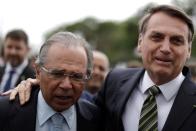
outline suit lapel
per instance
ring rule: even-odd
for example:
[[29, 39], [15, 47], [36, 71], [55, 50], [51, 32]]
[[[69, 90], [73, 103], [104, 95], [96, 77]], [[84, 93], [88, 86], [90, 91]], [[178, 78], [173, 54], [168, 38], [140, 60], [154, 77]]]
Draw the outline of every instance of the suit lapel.
[[5, 73], [5, 65], [4, 67], [0, 67], [0, 84], [2, 82], [2, 78], [4, 73]]
[[114, 102], [115, 104], [115, 106], [119, 116], [121, 117], [122, 114], [126, 105], [127, 101], [129, 98], [134, 88], [137, 87], [141, 77], [144, 72], [144, 70], [139, 70], [139, 71], [135, 73], [137, 74], [131, 74], [130, 77], [128, 77], [122, 80], [121, 83], [123, 84], [121, 84], [122, 86], [120, 87], [116, 96], [116, 100], [115, 98], [116, 101]]
[[138, 86], [139, 81], [141, 77], [144, 72], [144, 70], [143, 70], [139, 69], [141, 70], [135, 72], [135, 75], [134, 73], [130, 71], [130, 75], [126, 76], [124, 77], [126, 78], [119, 78], [121, 82], [120, 86], [118, 85], [120, 87], [116, 87], [119, 89], [116, 92], [115, 98], [116, 97], [113, 102], [114, 104], [114, 110], [112, 115], [114, 116], [115, 120], [112, 120], [116, 123], [114, 123], [117, 128], [116, 130], [118, 131], [122, 131], [124, 130], [122, 120], [122, 113], [123, 113], [127, 102], [134, 88]]
[[186, 78], [182, 84], [181, 88], [179, 89], [178, 94], [175, 99], [173, 105], [169, 114], [166, 122], [163, 128], [163, 131], [175, 131], [179, 130], [185, 120], [188, 119], [188, 118], [195, 109], [196, 111], [196, 108], [194, 108], [194, 105], [196, 105], [196, 98], [195, 93], [196, 95], [196, 90], [194, 84], [188, 79], [190, 78]]
[[[27, 75], [28, 75], [28, 71], [27, 73], [28, 69], [28, 66], [26, 66], [18, 78], [15, 85], [18, 85], [21, 81], [25, 80]], [[25, 77], [25, 75], [26, 75], [26, 76]], [[28, 78], [28, 77], [27, 76], [27, 78]]]

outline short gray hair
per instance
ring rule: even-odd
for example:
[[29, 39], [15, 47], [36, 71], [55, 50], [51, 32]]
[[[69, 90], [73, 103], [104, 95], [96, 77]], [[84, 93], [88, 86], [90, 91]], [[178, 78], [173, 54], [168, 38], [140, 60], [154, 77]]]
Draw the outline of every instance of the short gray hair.
[[84, 48], [87, 56], [87, 75], [90, 76], [92, 72], [93, 62], [92, 63], [93, 57], [92, 51], [90, 47], [90, 46], [86, 41], [86, 40], [81, 37], [74, 34], [70, 32], [59, 32], [53, 35], [47, 40], [46, 41], [41, 47], [37, 58], [35, 62], [37, 64], [40, 66], [43, 66], [45, 62], [45, 60], [48, 50], [51, 46], [51, 45], [56, 44], [62, 44], [68, 47], [80, 46]]

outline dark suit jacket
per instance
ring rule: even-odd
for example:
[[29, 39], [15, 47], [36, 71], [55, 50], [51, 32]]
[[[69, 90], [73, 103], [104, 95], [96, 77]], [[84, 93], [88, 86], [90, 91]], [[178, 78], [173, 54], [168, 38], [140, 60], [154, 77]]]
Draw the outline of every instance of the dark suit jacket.
[[[33, 68], [28, 65], [29, 66], [26, 66], [21, 74], [18, 79], [15, 85], [15, 86], [19, 84], [22, 80], [26, 80], [28, 78], [35, 78], [35, 73], [33, 69]], [[0, 84], [2, 82], [2, 78], [5, 72], [5, 65], [4, 67], [0, 67]]]
[[[35, 88], [33, 86], [34, 91], [33, 92], [29, 102], [23, 106], [19, 105], [19, 103], [18, 99], [12, 102], [11, 102], [5, 97], [0, 97], [0, 131], [35, 131], [36, 123], [37, 103], [37, 99], [38, 95], [39, 87]], [[77, 131], [102, 131], [101, 126], [99, 126], [99, 125], [101, 121], [99, 118], [99, 111], [97, 107], [87, 101], [81, 100], [80, 99], [76, 105], [77, 123]]]
[[[99, 93], [96, 99], [96, 103], [103, 111], [103, 118], [105, 115], [105, 126], [107, 131], [124, 131], [124, 129], [122, 121], [122, 114], [124, 113], [125, 107], [129, 98], [131, 95], [134, 88], [137, 87], [140, 80], [141, 76], [143, 76], [145, 70], [143, 69], [117, 69], [112, 71], [111, 71], [108, 75], [105, 81], [104, 86], [100, 92]], [[165, 124], [163, 128], [163, 131], [196, 131], [196, 85], [190, 80], [190, 76], [188, 68], [185, 67], [183, 70], [183, 74], [185, 77], [185, 79], [182, 84], [179, 90], [174, 102], [167, 119]]]

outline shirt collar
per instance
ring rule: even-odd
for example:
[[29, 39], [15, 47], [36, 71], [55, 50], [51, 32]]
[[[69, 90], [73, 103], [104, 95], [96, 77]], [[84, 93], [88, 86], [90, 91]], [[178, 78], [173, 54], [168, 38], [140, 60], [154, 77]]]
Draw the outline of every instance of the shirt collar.
[[13, 68], [10, 63], [7, 63], [6, 66], [5, 72], [7, 73], [13, 69], [14, 69], [17, 74], [21, 74], [24, 69], [28, 64], [28, 60], [26, 59], [18, 66]]
[[[50, 107], [46, 102], [44, 99], [42, 94], [40, 90], [39, 92], [38, 97], [38, 103], [37, 110], [38, 116], [37, 114], [39, 125], [41, 126], [53, 115], [56, 113], [58, 113]], [[66, 110], [60, 113], [64, 116], [64, 117], [67, 123], [69, 128], [71, 129], [72, 128], [74, 124], [74, 119], [75, 121], [74, 116], [75, 115], [74, 111], [76, 111], [75, 108], [74, 104], [73, 106], [72, 106]]]
[[[162, 93], [164, 97], [167, 101], [170, 101], [172, 98], [173, 97], [176, 95], [182, 83], [185, 78], [182, 73], [182, 71], [177, 77], [167, 83], [160, 85], [158, 85], [158, 86]], [[151, 86], [155, 85], [154, 83], [149, 76], [146, 70], [143, 77], [141, 80], [140, 85], [142, 86], [139, 86], [139, 90], [144, 94]]]

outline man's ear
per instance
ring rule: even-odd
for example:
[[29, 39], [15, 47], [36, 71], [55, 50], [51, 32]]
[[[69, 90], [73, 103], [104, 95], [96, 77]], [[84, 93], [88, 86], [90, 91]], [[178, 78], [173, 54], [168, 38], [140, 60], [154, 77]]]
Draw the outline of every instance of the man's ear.
[[141, 48], [142, 40], [143, 38], [141, 37], [143, 37], [141, 33], [139, 35], [137, 48], [138, 53], [141, 53]]
[[36, 64], [35, 67], [36, 79], [40, 80], [40, 75], [41, 71], [40, 66]]
[[193, 42], [189, 43], [188, 48], [187, 60], [190, 59], [191, 55], [192, 43]]

